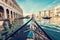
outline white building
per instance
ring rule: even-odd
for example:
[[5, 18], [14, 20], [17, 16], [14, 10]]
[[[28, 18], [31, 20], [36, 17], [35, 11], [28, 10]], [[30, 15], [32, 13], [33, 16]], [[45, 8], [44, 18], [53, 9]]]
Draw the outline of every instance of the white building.
[[60, 5], [59, 5], [55, 7], [55, 14], [56, 16], [60, 16]]
[[[1, 31], [3, 23], [4, 18], [5, 19], [9, 19], [10, 21], [17, 18], [23, 17], [23, 11], [16, 2], [16, 0], [0, 0], [0, 31]], [[21, 23], [22, 25], [23, 21], [24, 20], [17, 20], [20, 22], [18, 23], [17, 21], [16, 25], [21, 25], [19, 23]], [[8, 26], [8, 28], [9, 28], [9, 27]]]

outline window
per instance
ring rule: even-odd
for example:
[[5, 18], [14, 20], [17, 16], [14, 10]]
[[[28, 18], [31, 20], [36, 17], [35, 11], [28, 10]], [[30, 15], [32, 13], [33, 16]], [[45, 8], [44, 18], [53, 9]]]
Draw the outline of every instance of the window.
[[11, 17], [9, 15], [9, 10], [7, 8], [6, 12], [7, 14], [7, 18]]
[[9, 0], [5, 0], [6, 4], [8, 1]]
[[2, 12], [0, 12], [0, 17], [2, 17]]
[[12, 5], [10, 1], [10, 7]]
[[11, 10], [11, 18], [13, 18], [13, 15]]
[[1, 0], [3, 1], [5, 0]]
[[4, 9], [1, 5], [0, 7], [0, 18], [2, 18], [4, 14]]

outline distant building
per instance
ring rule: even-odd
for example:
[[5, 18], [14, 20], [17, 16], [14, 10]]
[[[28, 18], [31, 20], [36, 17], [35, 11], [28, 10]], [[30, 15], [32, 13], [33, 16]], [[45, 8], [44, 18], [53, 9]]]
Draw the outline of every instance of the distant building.
[[41, 17], [44, 17], [44, 11], [41, 11]]
[[59, 5], [55, 7], [55, 16], [60, 16], [60, 5]]
[[29, 18], [32, 18], [32, 14], [31, 14], [27, 16], [31, 17]]
[[49, 10], [49, 15], [50, 17], [54, 17], [54, 11], [55, 13], [54, 8], [53, 10]]
[[41, 11], [39, 11], [39, 16], [41, 19]]

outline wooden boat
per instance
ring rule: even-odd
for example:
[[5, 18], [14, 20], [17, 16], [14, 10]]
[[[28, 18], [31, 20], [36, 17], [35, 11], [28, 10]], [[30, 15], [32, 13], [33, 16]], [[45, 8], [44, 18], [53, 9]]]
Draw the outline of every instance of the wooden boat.
[[53, 17], [41, 17], [44, 19], [51, 19]]

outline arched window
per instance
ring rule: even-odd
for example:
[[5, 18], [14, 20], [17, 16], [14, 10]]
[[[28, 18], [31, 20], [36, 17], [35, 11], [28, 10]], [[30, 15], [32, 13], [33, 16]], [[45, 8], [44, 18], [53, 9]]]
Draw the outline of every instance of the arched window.
[[4, 9], [1, 5], [0, 7], [0, 18], [3, 18], [4, 14]]
[[8, 1], [9, 0], [5, 0], [6, 4]]
[[13, 18], [13, 15], [11, 10], [11, 18]]
[[14, 14], [15, 16], [16, 19], [16, 13]]
[[17, 12], [16, 14], [16, 19], [17, 17]]
[[8, 8], [7, 10], [6, 8], [7, 18], [9, 18], [10, 17], [9, 12]]
[[15, 17], [15, 11], [14, 13], [14, 19]]

